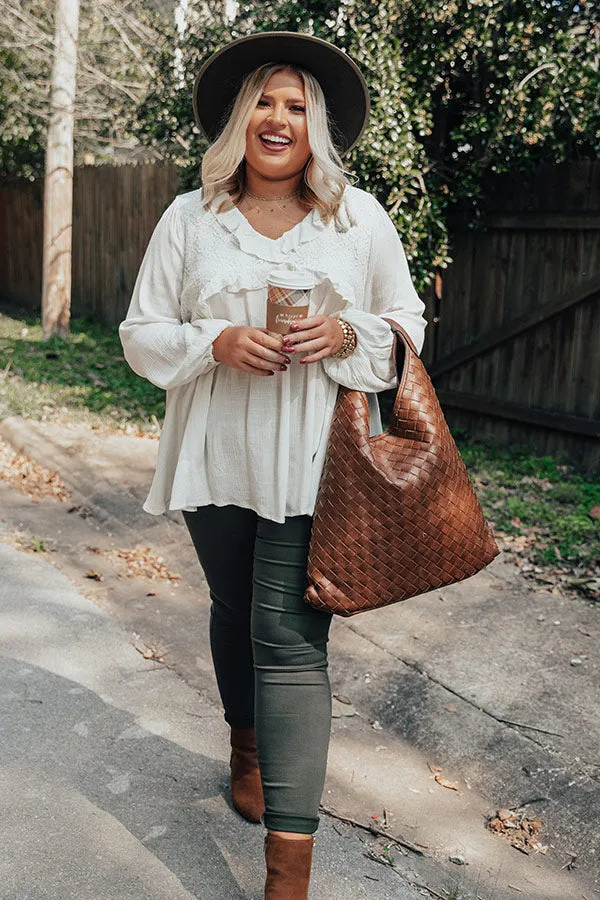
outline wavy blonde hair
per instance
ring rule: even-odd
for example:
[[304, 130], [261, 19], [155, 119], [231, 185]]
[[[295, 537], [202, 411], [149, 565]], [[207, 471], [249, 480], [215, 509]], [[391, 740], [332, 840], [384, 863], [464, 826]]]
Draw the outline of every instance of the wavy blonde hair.
[[288, 71], [298, 76], [304, 84], [308, 138], [311, 154], [305, 167], [298, 200], [308, 209], [318, 208], [324, 222], [334, 221], [338, 229], [345, 230], [353, 223], [342, 201], [346, 186], [350, 183], [339, 154], [335, 147], [327, 114], [325, 97], [318, 81], [308, 72], [296, 66], [282, 63], [262, 65], [244, 79], [222, 132], [203, 155], [202, 170], [203, 201], [205, 208], [209, 208], [219, 194], [226, 190], [230, 196], [219, 205], [219, 212], [231, 209], [243, 196], [246, 184], [245, 165], [246, 132], [249, 122], [267, 83], [273, 74], [280, 71]]

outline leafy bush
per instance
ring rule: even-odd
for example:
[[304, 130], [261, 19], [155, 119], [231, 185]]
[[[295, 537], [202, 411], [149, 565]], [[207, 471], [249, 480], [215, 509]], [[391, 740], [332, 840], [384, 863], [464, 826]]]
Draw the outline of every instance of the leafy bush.
[[[448, 214], [459, 205], [475, 223], [490, 178], [499, 173], [531, 171], [537, 163], [595, 156], [600, 148], [600, 120], [597, 25], [591, 3], [554, 0], [397, 0], [394, 4], [372, 0], [348, 0], [344, 4], [315, 0], [301, 4], [291, 0], [261, 0], [240, 4], [235, 20], [229, 23], [207, 3], [190, 3], [187, 33], [181, 41], [173, 29], [157, 62], [158, 76], [137, 112], [136, 135], [182, 165], [187, 186], [198, 187], [201, 158], [207, 144], [193, 123], [191, 96], [193, 81], [202, 61], [230, 39], [261, 30], [300, 30], [328, 39], [349, 52], [365, 72], [373, 99], [370, 127], [347, 161], [360, 186], [372, 192], [389, 211], [403, 239], [413, 276], [420, 289], [431, 280], [434, 270], [450, 263], [447, 230]], [[172, 64], [177, 46], [182, 51], [185, 68], [182, 80]]]

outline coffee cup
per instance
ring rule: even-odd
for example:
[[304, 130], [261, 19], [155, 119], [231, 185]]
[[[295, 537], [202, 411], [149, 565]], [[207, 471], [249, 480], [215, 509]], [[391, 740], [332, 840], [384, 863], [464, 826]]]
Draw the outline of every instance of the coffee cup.
[[316, 285], [314, 278], [309, 272], [288, 270], [283, 269], [271, 272], [267, 277], [268, 291], [266, 325], [267, 331], [274, 336], [282, 336], [290, 333], [292, 325], [308, 316], [312, 288]]

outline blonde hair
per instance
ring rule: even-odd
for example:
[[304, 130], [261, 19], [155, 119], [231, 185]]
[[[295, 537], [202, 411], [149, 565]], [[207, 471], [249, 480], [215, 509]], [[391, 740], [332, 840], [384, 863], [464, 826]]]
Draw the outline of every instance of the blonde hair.
[[325, 98], [320, 83], [308, 72], [291, 64], [265, 64], [246, 76], [235, 100], [227, 121], [221, 133], [204, 154], [202, 165], [203, 200], [205, 208], [209, 208], [217, 196], [225, 191], [231, 195], [219, 205], [219, 212], [231, 209], [243, 196], [246, 181], [245, 170], [246, 131], [252, 115], [268, 81], [275, 72], [289, 71], [301, 78], [304, 86], [308, 137], [311, 153], [306, 165], [300, 188], [299, 200], [307, 209], [318, 208], [324, 223], [334, 219], [337, 228], [345, 231], [352, 222], [347, 209], [341, 210], [345, 187], [350, 183], [339, 154], [334, 145], [328, 120]]

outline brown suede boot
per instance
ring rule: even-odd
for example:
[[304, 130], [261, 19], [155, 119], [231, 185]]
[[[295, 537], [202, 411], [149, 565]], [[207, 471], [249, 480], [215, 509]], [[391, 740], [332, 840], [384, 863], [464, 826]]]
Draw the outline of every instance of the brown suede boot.
[[267, 869], [267, 877], [265, 889], [265, 900], [308, 900], [308, 895], [314, 839], [285, 839], [268, 831], [265, 841], [265, 853]]
[[246, 729], [239, 729], [231, 728], [231, 792], [233, 804], [237, 811], [247, 820], [256, 823], [260, 823], [260, 818], [264, 810], [264, 800], [258, 763], [254, 728]]

